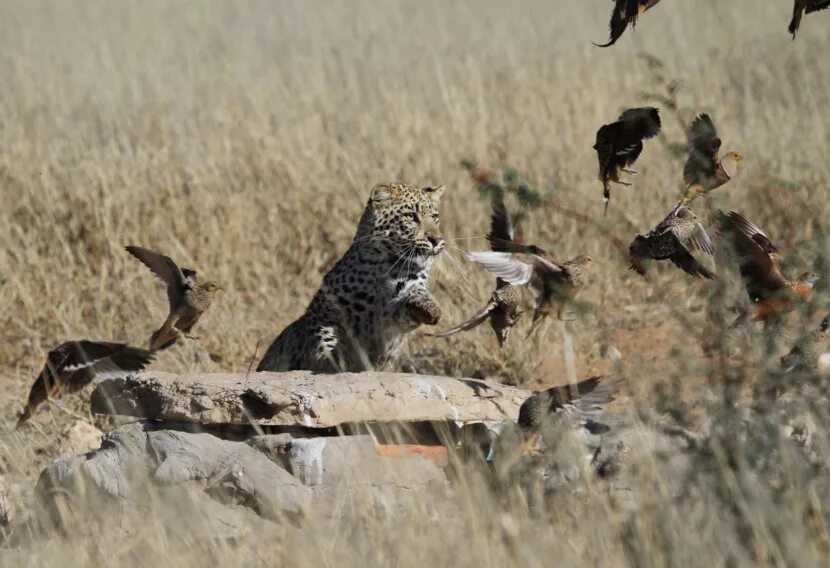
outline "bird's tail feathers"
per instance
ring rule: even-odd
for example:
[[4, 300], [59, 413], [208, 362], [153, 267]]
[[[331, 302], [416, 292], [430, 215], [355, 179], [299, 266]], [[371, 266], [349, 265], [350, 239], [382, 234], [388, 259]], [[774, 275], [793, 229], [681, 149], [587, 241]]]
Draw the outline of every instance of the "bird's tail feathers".
[[166, 349], [175, 344], [178, 339], [179, 335], [178, 331], [175, 328], [162, 326], [150, 336], [148, 349], [153, 352]]

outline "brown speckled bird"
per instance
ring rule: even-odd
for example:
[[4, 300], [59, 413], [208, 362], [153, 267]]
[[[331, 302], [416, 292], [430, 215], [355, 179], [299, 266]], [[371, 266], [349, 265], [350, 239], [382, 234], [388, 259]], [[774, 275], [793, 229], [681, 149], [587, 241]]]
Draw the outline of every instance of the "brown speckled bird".
[[654, 229], [644, 236], [636, 235], [629, 248], [631, 269], [642, 275], [646, 273], [645, 261], [649, 259], [658, 260], [668, 260], [692, 276], [710, 279], [714, 278], [714, 274], [695, 259], [689, 250], [696, 249], [712, 255], [714, 251], [711, 240], [696, 215], [688, 207], [678, 206]]
[[166, 284], [169, 303], [169, 314], [162, 326], [152, 334], [149, 343], [149, 348], [154, 351], [168, 348], [176, 342], [180, 332], [187, 336], [203, 314], [210, 307], [215, 293], [222, 288], [214, 282], [208, 281], [201, 284], [197, 282], [197, 273], [193, 270], [180, 268], [173, 260], [168, 257], [138, 246], [127, 246], [126, 250], [144, 264], [161, 280]]
[[120, 373], [141, 370], [153, 360], [154, 356], [150, 351], [120, 343], [102, 341], [81, 340], [65, 342], [49, 352], [46, 363], [31, 388], [26, 406], [20, 415], [17, 425], [19, 427], [28, 420], [37, 408], [46, 400], [58, 397], [65, 392], [70, 393], [77, 392], [88, 384], [99, 374]]
[[798, 30], [800, 26], [801, 20], [805, 12], [809, 14], [810, 13], [826, 9], [826, 8], [830, 7], [830, 0], [794, 0], [793, 16], [789, 25], [789, 31], [795, 39]]
[[[740, 273], [748, 294], [755, 306], [752, 319], [763, 321], [766, 325], [773, 319], [794, 309], [797, 299], [804, 300], [809, 299], [818, 276], [811, 272], [804, 273], [798, 279], [791, 281], [784, 276], [780, 267], [783, 257], [764, 232], [738, 212], [731, 211], [725, 214], [719, 212], [719, 219], [722, 230], [729, 234], [738, 257]], [[741, 322], [744, 318], [739, 318], [736, 324]]]
[[596, 421], [601, 415], [603, 406], [614, 400], [622, 383], [618, 380], [609, 380], [601, 376], [596, 376], [581, 381], [573, 385], [559, 386], [535, 393], [524, 402], [520, 408], [518, 420], [518, 424], [525, 436], [524, 449], [533, 449], [537, 444], [542, 428], [548, 421], [569, 417], [593, 433], [602, 433], [608, 430], [607, 426]]
[[607, 47], [613, 45], [621, 36], [629, 25], [635, 27], [639, 15], [657, 4], [661, 0], [614, 0], [615, 4], [609, 25], [610, 37], [609, 43], [603, 44], [594, 44], [600, 47]]
[[830, 325], [830, 316], [826, 316], [822, 321], [818, 327], [805, 336], [796, 341], [790, 352], [781, 357], [780, 363], [784, 372], [790, 372], [796, 370], [814, 370], [818, 368], [820, 354], [819, 347], [827, 342], [828, 336], [827, 332]]
[[[555, 311], [561, 321], [565, 306], [573, 300], [577, 292], [585, 284], [585, 271], [592, 260], [590, 256], [580, 256], [561, 264], [539, 246], [515, 241], [512, 218], [503, 201], [503, 195], [497, 192], [493, 199], [493, 208], [491, 218], [491, 230], [487, 237], [491, 248], [491, 252], [469, 252], [469, 258], [489, 271], [503, 281], [514, 286], [527, 286], [535, 297], [536, 303], [531, 330], [546, 316]], [[526, 255], [531, 263], [524, 262], [516, 255]]]
[[[468, 253], [469, 258], [499, 278], [510, 284], [517, 286], [527, 286], [533, 294], [536, 300], [535, 309], [533, 317], [534, 327], [545, 317], [555, 312], [558, 319], [562, 320], [565, 306], [573, 302], [577, 293], [585, 284], [585, 272], [592, 261], [591, 257], [585, 255], [560, 263], [544, 250], [534, 245], [526, 245], [511, 242], [504, 246], [509, 249], [518, 247], [526, 252], [529, 262], [521, 261], [515, 253], [499, 250]], [[491, 240], [491, 246], [495, 249], [500, 246], [496, 240]]]
[[621, 172], [632, 174], [637, 173], [627, 168], [636, 161], [643, 149], [643, 140], [656, 136], [660, 132], [661, 124], [658, 109], [651, 107], [632, 108], [623, 112], [616, 122], [604, 125], [597, 131], [594, 148], [597, 153], [599, 165], [599, 178], [603, 185], [603, 196], [606, 214], [610, 196], [610, 182], [630, 186], [629, 182], [621, 181]]
[[689, 154], [684, 167], [684, 182], [687, 188], [685, 193], [681, 200], [682, 205], [687, 204], [697, 197], [705, 194], [727, 183], [735, 175], [739, 163], [744, 159], [741, 153], [730, 151], [720, 159], [719, 152], [722, 142], [717, 133], [714, 123], [708, 114], [703, 113], [697, 116], [691, 125], [689, 132]]
[[[517, 324], [521, 317], [522, 313], [519, 308], [522, 298], [522, 292], [520, 287], [508, 283], [501, 278], [497, 278], [496, 289], [484, 309], [465, 322], [442, 332], [432, 334], [437, 337], [448, 337], [462, 331], [473, 329], [489, 317], [491, 325], [501, 348], [507, 339], [511, 328]], [[524, 246], [516, 243], [512, 219], [504, 204], [504, 194], [502, 190], [498, 190], [493, 193], [492, 200], [491, 229], [487, 239], [496, 250], [503, 250], [509, 247], [519, 248]]]
[[507, 339], [511, 328], [517, 324], [521, 317], [522, 313], [519, 308], [522, 297], [522, 292], [520, 287], [505, 283], [500, 278], [497, 283], [497, 288], [492, 295], [487, 305], [473, 317], [466, 321], [449, 329], [430, 335], [443, 338], [449, 337], [462, 331], [466, 331], [474, 328], [481, 324], [485, 319], [489, 318], [491, 326], [496, 335], [500, 347], [502, 347]]

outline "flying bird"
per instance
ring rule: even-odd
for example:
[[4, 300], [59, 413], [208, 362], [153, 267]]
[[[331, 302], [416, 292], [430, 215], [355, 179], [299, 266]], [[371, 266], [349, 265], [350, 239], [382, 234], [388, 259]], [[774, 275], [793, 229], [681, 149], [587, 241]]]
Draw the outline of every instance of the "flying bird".
[[698, 250], [713, 256], [714, 250], [710, 238], [697, 217], [692, 210], [684, 206], [678, 206], [654, 229], [644, 236], [636, 235], [629, 248], [631, 269], [644, 276], [646, 272], [645, 262], [649, 259], [658, 260], [668, 260], [692, 276], [713, 279], [715, 275], [704, 266], [691, 254], [691, 250]]
[[826, 343], [828, 336], [827, 332], [830, 327], [830, 316], [826, 316], [822, 321], [819, 326], [804, 337], [800, 338], [786, 355], [782, 356], [780, 361], [781, 366], [785, 373], [797, 370], [814, 370], [818, 368], [820, 354], [819, 347]]
[[639, 15], [657, 4], [660, 0], [615, 0], [615, 4], [609, 25], [610, 35], [610, 39], [608, 43], [604, 44], [594, 44], [600, 47], [607, 47], [613, 45], [621, 36], [629, 25], [635, 27]]
[[577, 293], [585, 284], [587, 270], [592, 261], [591, 256], [583, 255], [561, 263], [557, 261], [547, 253], [529, 255], [528, 261], [521, 260], [512, 253], [491, 251], [493, 252], [468, 252], [469, 258], [493, 274], [510, 284], [517, 286], [527, 286], [536, 298], [532, 330], [545, 318], [555, 313], [559, 320], [563, 319], [565, 307], [573, 302]]
[[27, 403], [20, 416], [17, 424], [18, 428], [29, 419], [36, 409], [46, 400], [58, 397], [65, 392], [70, 393], [77, 392], [91, 382], [98, 374], [119, 373], [142, 370], [153, 360], [154, 354], [150, 351], [121, 343], [101, 341], [80, 340], [65, 342], [49, 352], [45, 365], [31, 387]]
[[521, 318], [522, 313], [519, 307], [522, 297], [522, 292], [520, 287], [509, 284], [498, 278], [496, 289], [486, 306], [470, 319], [449, 329], [431, 335], [442, 338], [449, 337], [463, 331], [467, 331], [476, 327], [489, 318], [491, 326], [496, 335], [500, 348], [505, 343], [513, 326], [515, 326]]
[[685, 193], [681, 200], [681, 205], [686, 205], [699, 195], [703, 195], [727, 183], [735, 174], [739, 163], [744, 159], [741, 153], [730, 151], [720, 159], [719, 152], [722, 143], [712, 120], [708, 114], [703, 113], [697, 116], [692, 123], [689, 132], [689, 154], [683, 170], [684, 182], [687, 188]]
[[[510, 331], [520, 320], [522, 313], [519, 308], [522, 298], [522, 292], [520, 287], [508, 283], [501, 278], [497, 278], [495, 290], [486, 306], [470, 319], [449, 329], [431, 335], [444, 338], [475, 328], [489, 318], [491, 326], [496, 336], [501, 348], [507, 339]], [[491, 229], [488, 235], [488, 241], [499, 250], [508, 247], [514, 247], [518, 248], [524, 246], [514, 242], [514, 228], [512, 220], [504, 204], [504, 190], [493, 191], [492, 202]]]
[[535, 393], [522, 404], [519, 411], [518, 424], [521, 430], [526, 436], [523, 446], [527, 451], [536, 447], [543, 428], [546, 424], [555, 420], [571, 419], [592, 433], [597, 434], [609, 431], [608, 426], [596, 421], [601, 417], [603, 406], [614, 400], [622, 383], [618, 380], [608, 380], [601, 376], [596, 376], [581, 381], [575, 384], [559, 386]]
[[[729, 234], [738, 257], [740, 274], [750, 298], [755, 305], [753, 319], [763, 321], [766, 325], [774, 318], [795, 309], [795, 299], [808, 300], [818, 277], [815, 273], [806, 272], [797, 279], [791, 281], [781, 272], [781, 264], [783, 257], [778, 249], [762, 230], [736, 211], [730, 211], [726, 214], [718, 213], [722, 230]], [[736, 324], [741, 322], [744, 318], [739, 318]]]
[[830, 7], [830, 0], [794, 0], [793, 15], [789, 27], [789, 31], [795, 39], [798, 30], [800, 26], [801, 20], [804, 14], [819, 11]]
[[176, 342], [180, 332], [187, 336], [203, 314], [210, 307], [215, 293], [222, 288], [217, 283], [210, 281], [199, 284], [195, 270], [179, 267], [171, 258], [138, 246], [126, 246], [126, 250], [144, 264], [161, 280], [167, 285], [167, 294], [169, 302], [169, 314], [160, 328], [152, 334], [149, 343], [150, 350], [154, 351], [168, 348]]
[[603, 185], [603, 196], [606, 214], [610, 195], [610, 182], [628, 186], [632, 184], [622, 180], [620, 176], [623, 172], [631, 174], [637, 173], [627, 168], [636, 161], [643, 149], [643, 140], [654, 137], [660, 132], [661, 124], [658, 109], [653, 107], [631, 108], [623, 112], [616, 122], [604, 125], [597, 131], [594, 148], [597, 153], [599, 164], [599, 178]]

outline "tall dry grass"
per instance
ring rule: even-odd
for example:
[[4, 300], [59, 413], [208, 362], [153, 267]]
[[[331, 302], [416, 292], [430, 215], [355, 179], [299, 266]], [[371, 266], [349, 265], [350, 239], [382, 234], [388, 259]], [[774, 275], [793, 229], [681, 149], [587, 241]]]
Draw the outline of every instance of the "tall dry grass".
[[[48, 349], [65, 339], [91, 337], [143, 343], [164, 315], [164, 294], [147, 271], [122, 251], [131, 242], [161, 250], [226, 286], [196, 332], [203, 337], [162, 354], [156, 366], [172, 370], [245, 370], [261, 337], [264, 344], [304, 310], [321, 277], [348, 245], [371, 185], [384, 180], [447, 184], [442, 210], [444, 232], [455, 248], [483, 248], [489, 210], [458, 163], [466, 158], [497, 169], [512, 166], [545, 195], [599, 219], [602, 207], [593, 146], [596, 128], [658, 88], [645, 52], [661, 59], [666, 77], [683, 80], [680, 100], [685, 112], [709, 111], [717, 121], [726, 149], [740, 149], [747, 158], [737, 178], [698, 209], [738, 208], [780, 240], [794, 272], [812, 266], [825, 272], [830, 88], [827, 15], [808, 16], [795, 43], [787, 35], [788, 2], [677, 0], [655, 8], [611, 50], [589, 45], [605, 38], [611, 3], [604, 0], [370, 2], [66, 2], [33, 1], [0, 3], [0, 380], [8, 394], [0, 404], [0, 423], [9, 430]], [[105, 536], [68, 544], [53, 542], [37, 552], [34, 562], [97, 563], [102, 557], [124, 563], [255, 563], [527, 565], [573, 564], [818, 564], [827, 551], [825, 482], [786, 462], [781, 479], [801, 480], [782, 489], [712, 453], [702, 452], [716, 465], [699, 474], [685, 500], [665, 490], [663, 463], [648, 454], [636, 460], [638, 515], [631, 517], [606, 494], [560, 494], [540, 507], [497, 497], [474, 475], [461, 487], [458, 516], [439, 520], [418, 512], [392, 525], [367, 517], [346, 526], [312, 528], [244, 542], [240, 548], [170, 537], [161, 518], [132, 544], [114, 543]], [[714, 412], [701, 400], [719, 392], [714, 373], [685, 327], [702, 334], [713, 289], [672, 269], [658, 269], [651, 285], [636, 277], [599, 231], [541, 207], [530, 215], [526, 233], [564, 257], [590, 253], [598, 265], [583, 298], [596, 308], [574, 324], [579, 374], [610, 368], [603, 355], [611, 345], [620, 349], [633, 400]], [[446, 342], [417, 338], [404, 356], [405, 368], [452, 374], [505, 376], [529, 386], [562, 382], [561, 342], [553, 330], [541, 340], [523, 341], [523, 326], [503, 355], [495, 354], [495, 341], [484, 328]], [[664, 134], [643, 152], [634, 188], [616, 190], [606, 223], [624, 241], [660, 221], [679, 194], [682, 162], [671, 146], [683, 141], [680, 124], [664, 111]], [[0, 434], [1, 473], [31, 481], [52, 454], [52, 440], [70, 418], [48, 407], [24, 435]], [[434, 272], [433, 288], [444, 309], [444, 323], [459, 321], [488, 297], [492, 282], [452, 248]], [[722, 289], [727, 307], [743, 295], [733, 276]], [[83, 400], [67, 402], [70, 411], [85, 413]], [[654, 384], [672, 381], [655, 396]], [[763, 412], [745, 424], [764, 423]]]

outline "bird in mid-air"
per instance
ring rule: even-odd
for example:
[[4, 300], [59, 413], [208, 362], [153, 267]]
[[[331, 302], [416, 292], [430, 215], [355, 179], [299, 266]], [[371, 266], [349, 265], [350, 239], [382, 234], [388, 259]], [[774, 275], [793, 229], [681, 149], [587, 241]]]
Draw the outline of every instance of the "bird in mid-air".
[[794, 0], [793, 15], [789, 27], [789, 31], [795, 39], [798, 30], [800, 26], [801, 20], [804, 14], [819, 11], [830, 7], [830, 0]]
[[594, 44], [600, 47], [608, 47], [614, 44], [621, 36], [630, 24], [633, 28], [636, 26], [637, 20], [642, 13], [656, 5], [661, 0], [615, 0], [615, 4], [609, 25], [610, 37], [609, 41], [605, 44]]
[[[493, 230], [488, 236], [492, 251], [478, 251], [468, 253], [469, 258], [506, 283], [516, 286], [527, 286], [533, 294], [536, 300], [533, 321], [536, 325], [545, 317], [555, 312], [559, 320], [563, 318], [564, 308], [575, 299], [576, 292], [585, 285], [585, 273], [592, 260], [590, 256], [585, 255], [560, 263], [541, 247], [526, 244], [507, 239], [508, 231], [497, 227], [512, 227], [509, 213], [505, 207], [493, 206]], [[520, 259], [526, 256], [526, 261]]]
[[661, 124], [658, 109], [653, 107], [631, 108], [623, 112], [615, 122], [604, 125], [597, 131], [594, 148], [597, 153], [599, 165], [599, 178], [603, 184], [603, 196], [606, 214], [610, 196], [610, 182], [630, 186], [629, 182], [622, 181], [621, 176], [623, 172], [631, 174], [637, 173], [627, 168], [636, 161], [643, 149], [643, 140], [656, 136], [660, 132]]
[[691, 125], [689, 132], [689, 154], [683, 170], [684, 183], [687, 188], [679, 204], [686, 205], [699, 195], [704, 195], [728, 182], [735, 174], [739, 164], [743, 159], [743, 155], [737, 152], [730, 151], [721, 158], [719, 153], [722, 142], [712, 120], [708, 114], [702, 113], [695, 118]]
[[[507, 339], [510, 331], [520, 320], [522, 313], [519, 308], [522, 298], [522, 291], [520, 287], [509, 283], [498, 277], [495, 290], [486, 306], [469, 320], [444, 331], [432, 334], [436, 337], [449, 337], [457, 333], [475, 328], [488, 318], [501, 348]], [[499, 250], [512, 246], [520, 247], [524, 246], [514, 242], [514, 229], [512, 220], [505, 206], [503, 191], [495, 191], [492, 200], [491, 229], [488, 235], [488, 241]]]
[[825, 316], [818, 327], [809, 332], [807, 335], [797, 340], [791, 349], [786, 355], [782, 356], [780, 361], [782, 369], [786, 372], [790, 372], [796, 370], [814, 370], [818, 368], [820, 355], [819, 351], [819, 347], [827, 343], [828, 336], [828, 328], [830, 328], [830, 316]]
[[169, 303], [169, 314], [160, 328], [152, 334], [148, 346], [153, 351], [167, 348], [176, 342], [180, 332], [187, 336], [203, 314], [210, 306], [216, 292], [222, 288], [217, 283], [210, 281], [198, 284], [196, 271], [180, 267], [168, 257], [138, 246], [126, 246], [126, 250], [144, 264], [161, 280], [166, 284]]
[[715, 275], [697, 260], [690, 251], [696, 249], [713, 256], [714, 250], [710, 238], [697, 217], [692, 210], [684, 206], [678, 206], [654, 229], [644, 236], [638, 234], [630, 244], [629, 251], [632, 269], [644, 276], [646, 272], [645, 262], [650, 259], [657, 260], [668, 260], [692, 276], [713, 279]]
[[527, 451], [535, 448], [545, 425], [556, 420], [571, 419], [592, 433], [602, 433], [608, 430], [608, 426], [597, 421], [601, 417], [603, 406], [614, 400], [622, 383], [618, 380], [609, 380], [601, 376], [595, 376], [570, 385], [559, 386], [535, 393], [522, 404], [519, 411], [518, 424], [525, 437], [523, 446]]
[[49, 352], [46, 363], [31, 387], [27, 403], [18, 420], [17, 428], [26, 422], [40, 405], [46, 400], [58, 397], [65, 392], [75, 393], [91, 382], [99, 374], [121, 373], [142, 370], [153, 360], [154, 354], [150, 351], [121, 343], [102, 341], [80, 340], [63, 343]]
[[[783, 257], [778, 249], [762, 230], [736, 211], [730, 211], [725, 214], [719, 213], [720, 226], [730, 237], [738, 258], [740, 274], [748, 294], [755, 307], [752, 319], [763, 321], [766, 325], [776, 318], [794, 309], [796, 305], [796, 300], [808, 300], [812, 294], [812, 289], [819, 277], [813, 272], [805, 272], [796, 280], [790, 280], [781, 272], [781, 264]], [[735, 324], [744, 321], [742, 316]]]

